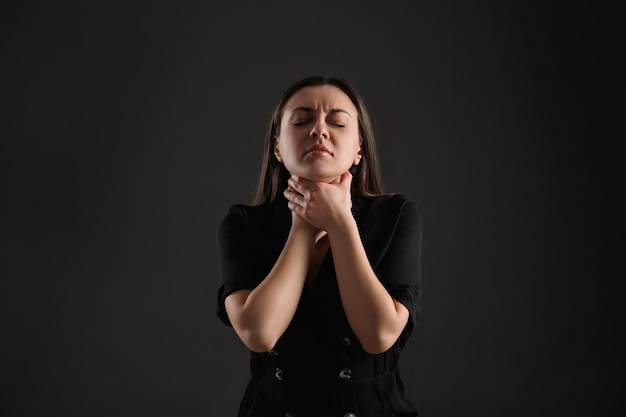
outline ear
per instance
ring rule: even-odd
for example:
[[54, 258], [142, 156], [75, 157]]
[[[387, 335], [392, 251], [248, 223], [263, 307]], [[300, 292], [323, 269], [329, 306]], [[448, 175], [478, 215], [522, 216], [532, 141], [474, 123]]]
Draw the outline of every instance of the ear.
[[278, 141], [278, 137], [274, 137], [273, 141], [274, 143], [274, 154], [277, 160], [281, 163], [283, 162], [282, 159], [282, 157], [280, 153]]
[[355, 157], [354, 162], [353, 160], [353, 165], [357, 165], [359, 164], [361, 159], [362, 159], [362, 148], [359, 146], [357, 154]]

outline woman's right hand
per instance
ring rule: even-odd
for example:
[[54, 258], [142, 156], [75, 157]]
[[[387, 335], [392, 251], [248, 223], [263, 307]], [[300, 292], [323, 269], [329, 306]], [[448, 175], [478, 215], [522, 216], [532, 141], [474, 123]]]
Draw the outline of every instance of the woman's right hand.
[[[293, 232], [303, 233], [307, 235], [316, 242], [322, 237], [326, 234], [326, 232], [317, 228], [307, 221], [296, 212], [292, 211], [292, 223], [291, 228]], [[287, 190], [294, 191], [290, 186]]]

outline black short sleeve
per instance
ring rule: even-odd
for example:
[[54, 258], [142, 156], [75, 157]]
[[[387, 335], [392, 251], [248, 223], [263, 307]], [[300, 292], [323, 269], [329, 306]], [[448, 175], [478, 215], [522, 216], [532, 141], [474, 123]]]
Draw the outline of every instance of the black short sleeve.
[[362, 228], [364, 243], [374, 270], [378, 278], [390, 294], [394, 298], [404, 305], [409, 310], [410, 316], [409, 322], [405, 333], [409, 334], [418, 321], [420, 313], [421, 273], [422, 231], [421, 218], [417, 205], [400, 194], [396, 194], [385, 198], [380, 197], [372, 203], [360, 226]]
[[389, 248], [378, 268], [380, 276], [391, 295], [402, 304], [406, 306], [410, 313], [412, 324], [416, 326], [420, 312], [419, 299], [421, 291], [421, 255], [422, 237], [421, 218], [417, 207], [414, 203], [407, 201], [402, 207]]
[[217, 237], [217, 246], [220, 262], [222, 282], [218, 292], [217, 315], [227, 326], [232, 326], [225, 310], [224, 301], [229, 294], [242, 289], [253, 289], [259, 284], [263, 277], [254, 254], [252, 246], [255, 240], [251, 234], [251, 229], [248, 225], [247, 211], [244, 206], [234, 204], [219, 225]]

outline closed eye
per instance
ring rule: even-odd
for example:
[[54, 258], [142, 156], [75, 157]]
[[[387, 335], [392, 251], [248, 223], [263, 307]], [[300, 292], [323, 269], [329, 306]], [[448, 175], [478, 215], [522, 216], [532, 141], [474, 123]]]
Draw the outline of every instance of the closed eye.
[[341, 118], [337, 117], [333, 117], [333, 118], [327, 120], [327, 123], [339, 128], [345, 128], [347, 125], [346, 121]]

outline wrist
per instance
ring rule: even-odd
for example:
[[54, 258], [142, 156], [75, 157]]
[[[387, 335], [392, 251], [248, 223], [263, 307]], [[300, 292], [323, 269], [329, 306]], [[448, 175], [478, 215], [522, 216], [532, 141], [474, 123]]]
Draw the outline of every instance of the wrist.
[[355, 231], [358, 233], [358, 229], [355, 218], [353, 217], [351, 212], [345, 215], [338, 218], [336, 222], [332, 223], [327, 230], [329, 236], [338, 234], [345, 235], [348, 233]]
[[299, 239], [302, 239], [311, 244], [314, 245], [317, 239], [317, 235], [321, 232], [319, 230], [308, 224], [293, 224], [290, 231], [290, 235]]

